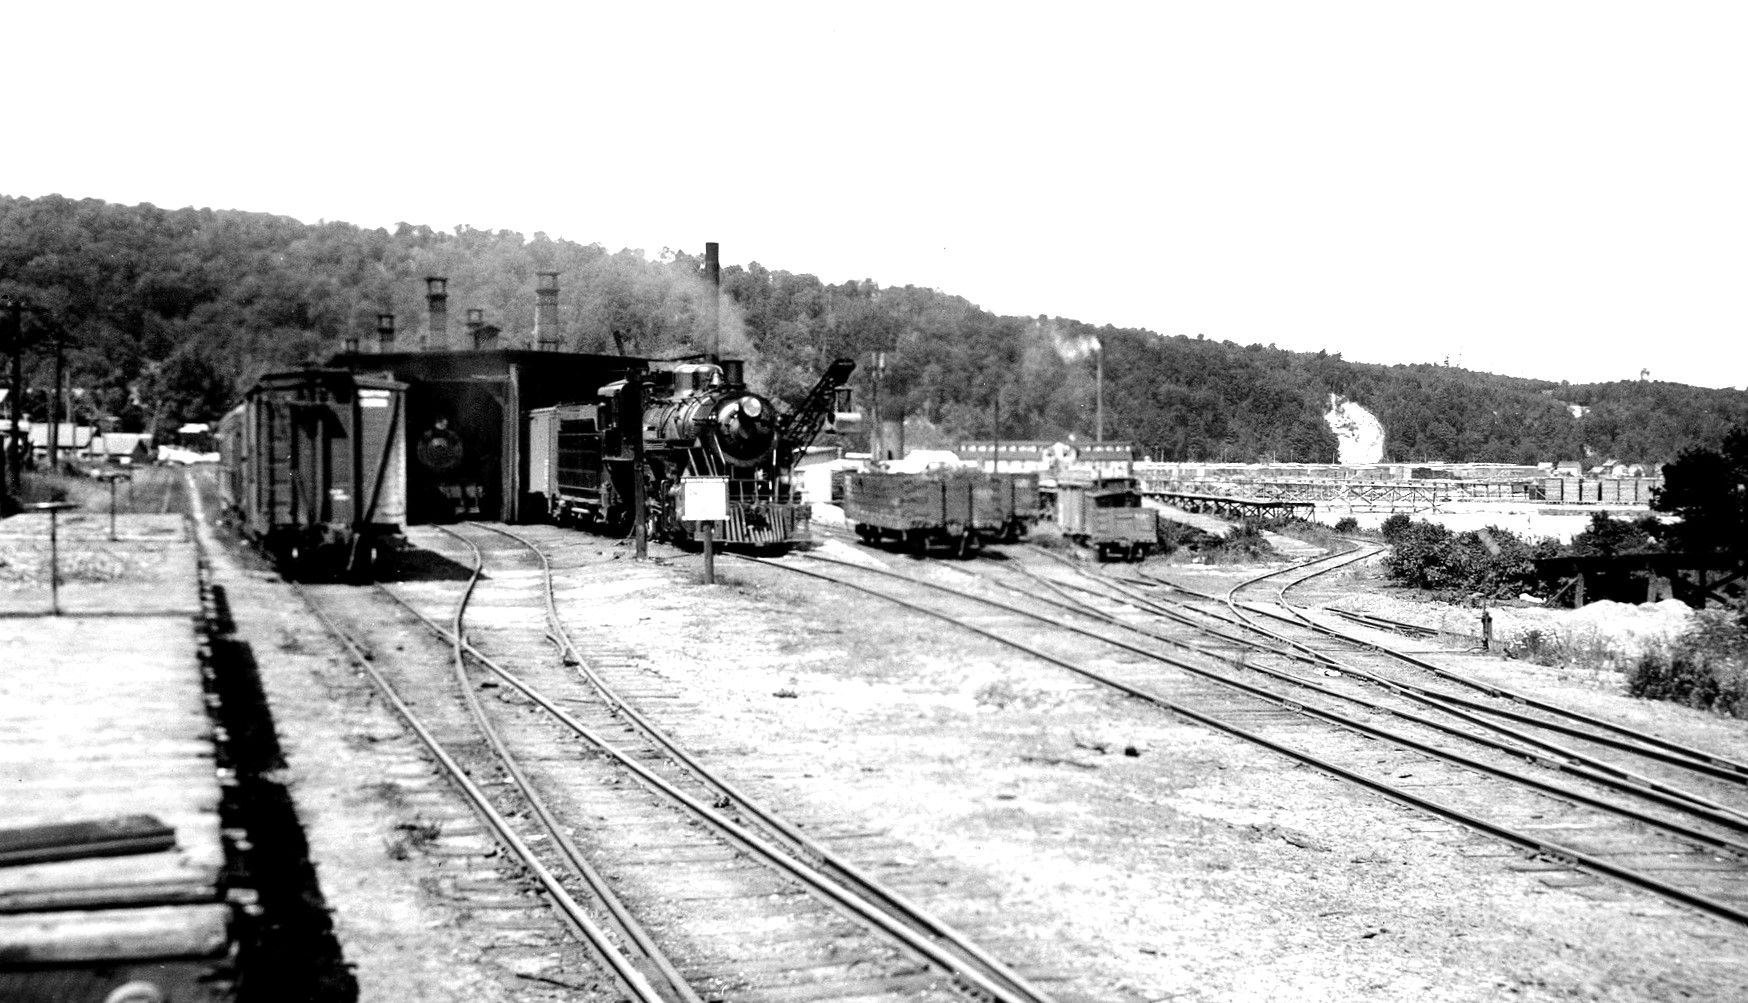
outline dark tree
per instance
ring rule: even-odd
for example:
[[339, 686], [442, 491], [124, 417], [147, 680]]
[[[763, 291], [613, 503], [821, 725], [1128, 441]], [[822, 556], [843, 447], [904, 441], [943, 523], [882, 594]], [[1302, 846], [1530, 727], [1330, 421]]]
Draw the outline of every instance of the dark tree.
[[1623, 554], [1643, 553], [1656, 550], [1656, 537], [1662, 525], [1651, 515], [1632, 521], [1613, 518], [1608, 513], [1599, 511], [1592, 514], [1590, 525], [1582, 532], [1573, 537], [1569, 550], [1574, 556], [1590, 556], [1611, 557]]
[[1653, 494], [1652, 509], [1679, 516], [1681, 521], [1660, 528], [1672, 551], [1726, 555], [1741, 563], [1748, 555], [1748, 427], [1736, 427], [1723, 436], [1720, 450], [1698, 447], [1684, 450], [1676, 460], [1664, 466], [1665, 484]]

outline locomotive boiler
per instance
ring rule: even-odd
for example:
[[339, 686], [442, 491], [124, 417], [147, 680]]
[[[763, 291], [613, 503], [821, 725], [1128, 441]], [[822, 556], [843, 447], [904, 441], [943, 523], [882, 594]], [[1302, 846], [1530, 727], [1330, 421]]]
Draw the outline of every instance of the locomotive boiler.
[[810, 510], [793, 480], [794, 462], [830, 418], [836, 394], [855, 366], [850, 360], [837, 360], [798, 408], [782, 411], [774, 401], [747, 388], [740, 362], [727, 360], [720, 363], [691, 363], [634, 374], [601, 387], [591, 399], [528, 412], [529, 492], [542, 499], [549, 515], [557, 522], [576, 522], [622, 533], [633, 527], [641, 488], [644, 517], [652, 536], [681, 544], [691, 542], [698, 523], [682, 519], [680, 500], [683, 480], [693, 477], [721, 478], [727, 486], [727, 519], [714, 524], [716, 540], [753, 547], [781, 547], [805, 537]]

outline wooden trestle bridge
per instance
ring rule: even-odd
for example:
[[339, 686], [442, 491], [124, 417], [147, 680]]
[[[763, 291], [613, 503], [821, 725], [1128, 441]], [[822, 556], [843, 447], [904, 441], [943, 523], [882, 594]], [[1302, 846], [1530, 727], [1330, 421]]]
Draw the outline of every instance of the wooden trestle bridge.
[[1185, 511], [1217, 515], [1225, 518], [1241, 520], [1252, 519], [1298, 518], [1310, 520], [1315, 514], [1315, 503], [1263, 498], [1250, 498], [1219, 494], [1202, 494], [1144, 489], [1144, 495]]
[[1217, 512], [1234, 516], [1309, 515], [1317, 503], [1336, 504], [1357, 511], [1416, 512], [1436, 509], [1442, 503], [1482, 501], [1510, 501], [1645, 506], [1660, 478], [1587, 479], [1554, 477], [1488, 480], [1466, 479], [1380, 479], [1280, 478], [1203, 481], [1151, 476], [1138, 465], [1136, 473], [1142, 491], [1148, 496], [1195, 511]]

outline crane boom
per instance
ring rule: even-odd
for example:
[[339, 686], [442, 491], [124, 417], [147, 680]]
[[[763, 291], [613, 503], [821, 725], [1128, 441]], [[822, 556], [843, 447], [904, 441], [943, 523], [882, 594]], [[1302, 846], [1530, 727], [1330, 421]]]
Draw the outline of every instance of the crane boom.
[[842, 358], [835, 360], [795, 410], [779, 419], [779, 437], [780, 447], [786, 455], [779, 457], [782, 464], [788, 465], [809, 447], [818, 435], [832, 413], [837, 390], [847, 382], [856, 365], [853, 359]]

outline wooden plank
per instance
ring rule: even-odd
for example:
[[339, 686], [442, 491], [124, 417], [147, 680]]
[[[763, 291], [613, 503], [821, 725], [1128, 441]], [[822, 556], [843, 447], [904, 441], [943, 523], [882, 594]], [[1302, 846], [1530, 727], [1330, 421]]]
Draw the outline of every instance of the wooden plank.
[[66, 886], [18, 891], [0, 891], [0, 914], [28, 913], [71, 910], [98, 910], [179, 904], [205, 904], [220, 901], [223, 895], [217, 885], [197, 880], [192, 874], [185, 879], [156, 881], [142, 877], [136, 881], [118, 882], [107, 874], [101, 883], [92, 885]]
[[58, 964], [152, 958], [205, 957], [220, 955], [227, 949], [230, 908], [223, 904], [0, 915], [0, 964]]
[[21, 828], [0, 829], [0, 867], [88, 857], [111, 856], [163, 851], [175, 845], [175, 832], [154, 816], [143, 813], [95, 820], [43, 824]]

